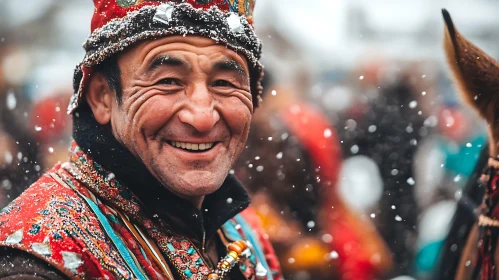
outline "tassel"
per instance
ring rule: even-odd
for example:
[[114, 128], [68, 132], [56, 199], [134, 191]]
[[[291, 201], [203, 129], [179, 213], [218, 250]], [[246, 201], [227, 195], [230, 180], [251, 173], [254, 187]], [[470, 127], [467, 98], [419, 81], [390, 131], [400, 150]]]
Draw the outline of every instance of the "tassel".
[[[496, 248], [498, 231], [495, 227], [486, 226], [481, 228], [480, 233], [478, 264], [477, 268], [479, 269], [480, 280], [496, 280], [495, 252]], [[493, 216], [497, 203], [496, 199], [499, 192], [497, 185], [498, 179], [496, 175], [495, 167], [489, 167], [484, 174], [488, 173], [489, 177], [486, 188], [486, 193], [484, 198], [482, 211], [486, 213], [486, 216], [495, 220], [497, 218]], [[475, 270], [475, 280], [477, 275]]]

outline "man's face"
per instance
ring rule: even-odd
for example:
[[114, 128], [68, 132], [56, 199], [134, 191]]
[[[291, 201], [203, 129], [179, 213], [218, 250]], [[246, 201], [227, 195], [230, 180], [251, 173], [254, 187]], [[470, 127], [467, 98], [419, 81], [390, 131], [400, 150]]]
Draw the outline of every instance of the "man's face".
[[111, 113], [111, 122], [115, 137], [143, 162], [156, 179], [173, 192], [182, 197], [202, 196], [214, 192], [220, 187], [234, 162], [244, 147], [247, 139], [253, 108], [247, 62], [245, 58], [207, 38], [174, 36], [139, 44], [118, 57], [123, 93], [121, 105], [113, 102]]

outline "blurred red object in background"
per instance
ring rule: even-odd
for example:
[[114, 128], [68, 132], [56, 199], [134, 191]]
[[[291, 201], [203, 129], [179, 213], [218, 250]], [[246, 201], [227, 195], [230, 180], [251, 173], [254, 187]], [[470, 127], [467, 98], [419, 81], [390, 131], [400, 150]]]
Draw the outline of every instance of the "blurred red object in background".
[[30, 116], [30, 122], [35, 132], [34, 134], [40, 143], [45, 143], [53, 141], [66, 135], [66, 131], [69, 129], [70, 119], [66, 113], [66, 109], [68, 105], [69, 96], [66, 92], [62, 93], [62, 92], [40, 100], [34, 104]]

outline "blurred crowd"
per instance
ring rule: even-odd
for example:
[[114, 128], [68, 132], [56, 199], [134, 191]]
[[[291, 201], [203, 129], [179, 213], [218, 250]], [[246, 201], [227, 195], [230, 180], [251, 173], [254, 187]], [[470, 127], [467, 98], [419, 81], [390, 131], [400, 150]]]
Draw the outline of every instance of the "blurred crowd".
[[[472, 112], [460, 106], [440, 56], [426, 57], [375, 55], [362, 56], [354, 63], [335, 65], [329, 57], [317, 65], [317, 54], [292, 40], [286, 33], [304, 31], [281, 28], [268, 24], [256, 27], [264, 41], [264, 63], [266, 67], [264, 101], [255, 113], [247, 146], [233, 171], [252, 194], [253, 205], [259, 214], [279, 256], [286, 279], [430, 279], [438, 263], [438, 258], [463, 188], [473, 171], [480, 152], [486, 144], [485, 127]], [[57, 1], [43, 0], [30, 12], [13, 1], [0, 1], [0, 100], [0, 208], [7, 204], [56, 162], [66, 160], [66, 152], [71, 136], [71, 122], [65, 111], [72, 92], [72, 68], [82, 57], [80, 46], [87, 34], [79, 27], [78, 18], [85, 24], [92, 13], [85, 1]], [[26, 16], [10, 21], [6, 14], [15, 12]], [[75, 43], [63, 34], [74, 34], [81, 39]], [[274, 15], [268, 5], [258, 4], [267, 9], [266, 18]], [[352, 8], [346, 17], [360, 16]], [[344, 1], [331, 1], [341, 6]], [[489, 1], [489, 5], [498, 8], [497, 4]], [[437, 45], [433, 52], [442, 52]]]

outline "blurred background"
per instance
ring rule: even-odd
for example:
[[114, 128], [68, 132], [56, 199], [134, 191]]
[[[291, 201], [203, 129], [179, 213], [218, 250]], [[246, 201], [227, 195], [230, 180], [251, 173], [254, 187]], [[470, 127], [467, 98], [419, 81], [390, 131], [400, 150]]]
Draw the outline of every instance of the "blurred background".
[[[233, 171], [252, 193], [254, 204], [276, 248], [287, 279], [431, 279], [438, 268], [438, 260], [462, 191], [472, 174], [480, 152], [486, 144], [485, 126], [474, 113], [460, 105], [459, 98], [450, 81], [442, 49], [443, 25], [440, 8], [449, 9], [458, 29], [468, 38], [494, 57], [499, 54], [499, 2], [492, 0], [418, 0], [410, 1], [384, 0], [257, 0], [255, 14], [255, 27], [264, 44], [263, 62], [266, 67], [264, 102], [256, 112], [248, 145]], [[4, 206], [57, 162], [66, 160], [68, 144], [71, 139], [71, 124], [66, 109], [72, 90], [72, 72], [85, 53], [81, 46], [88, 34], [93, 7], [91, 1], [71, 0], [0, 0], [0, 149], [0, 207]]]

